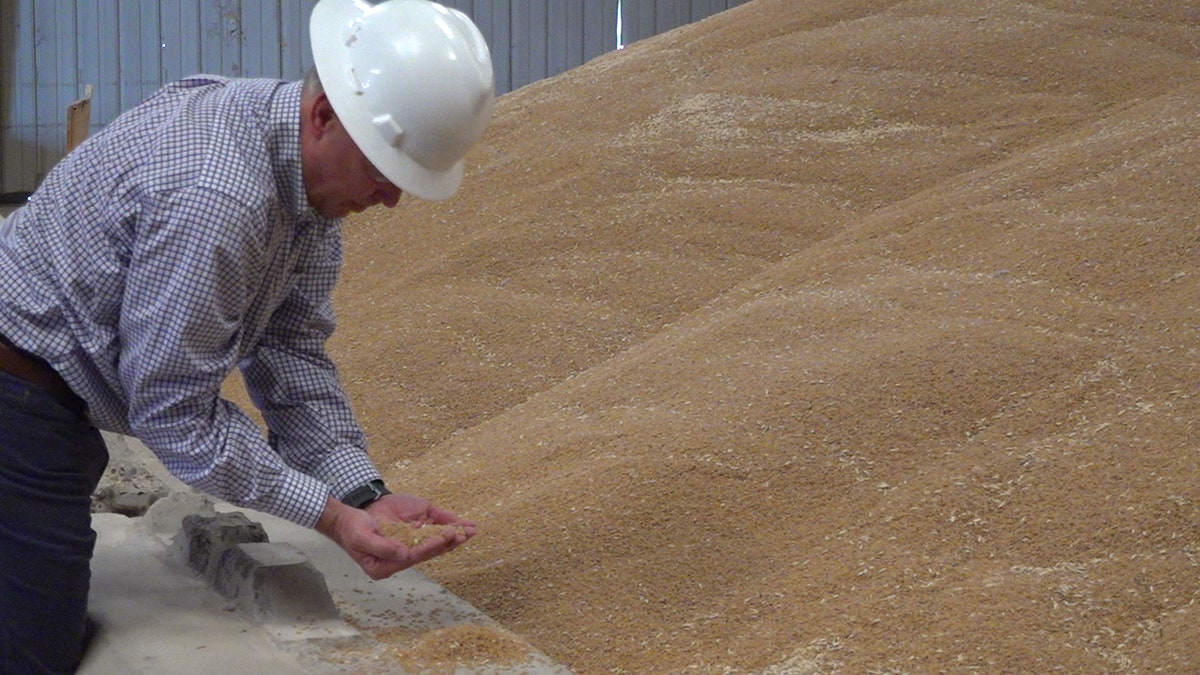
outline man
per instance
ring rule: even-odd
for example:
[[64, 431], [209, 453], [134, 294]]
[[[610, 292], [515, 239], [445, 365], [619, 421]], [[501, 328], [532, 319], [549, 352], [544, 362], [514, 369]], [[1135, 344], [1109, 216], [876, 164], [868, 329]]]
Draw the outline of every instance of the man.
[[[90, 529], [89, 500], [108, 459], [97, 427], [137, 436], [181, 480], [223, 499], [317, 528], [344, 549], [373, 578], [382, 578], [459, 546], [473, 535], [475, 525], [414, 495], [389, 494], [365, 451], [365, 443], [323, 345], [333, 330], [330, 296], [340, 264], [339, 217], [376, 205], [395, 206], [403, 191], [428, 200], [449, 197], [461, 182], [463, 157], [484, 131], [493, 103], [492, 65], [481, 35], [465, 15], [422, 0], [392, 0], [373, 7], [351, 0], [321, 0], [310, 23], [315, 69], [302, 83], [198, 76], [166, 86], [86, 141], [51, 171], [28, 203], [0, 226], [0, 673], [72, 672], [80, 662], [87, 637], [86, 603], [95, 533]], [[221, 383], [238, 366], [270, 432], [265, 440], [248, 417], [219, 395]], [[411, 548], [381, 534], [379, 520], [432, 525], [433, 536]]]

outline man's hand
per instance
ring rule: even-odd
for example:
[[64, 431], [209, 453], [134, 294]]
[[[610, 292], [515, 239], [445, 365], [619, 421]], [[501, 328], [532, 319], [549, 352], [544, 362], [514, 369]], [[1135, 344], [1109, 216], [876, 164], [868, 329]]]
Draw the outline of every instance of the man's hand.
[[[316, 525], [316, 529], [339, 545], [374, 580], [386, 578], [402, 570], [445, 553], [462, 544], [475, 534], [475, 523], [461, 519], [451, 512], [434, 507], [426, 500], [411, 495], [389, 494], [375, 501], [364, 510], [350, 507], [331, 497], [327, 500], [325, 508]], [[430, 532], [431, 536], [411, 547], [385, 536], [380, 529], [379, 522], [404, 522]]]

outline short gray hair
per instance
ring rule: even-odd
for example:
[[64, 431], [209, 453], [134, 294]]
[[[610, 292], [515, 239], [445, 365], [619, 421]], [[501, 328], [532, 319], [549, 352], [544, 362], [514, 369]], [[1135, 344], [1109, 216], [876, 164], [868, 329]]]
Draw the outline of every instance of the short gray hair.
[[316, 96], [324, 91], [322, 82], [315, 66], [309, 68], [304, 78], [302, 88], [302, 94], [307, 97]]

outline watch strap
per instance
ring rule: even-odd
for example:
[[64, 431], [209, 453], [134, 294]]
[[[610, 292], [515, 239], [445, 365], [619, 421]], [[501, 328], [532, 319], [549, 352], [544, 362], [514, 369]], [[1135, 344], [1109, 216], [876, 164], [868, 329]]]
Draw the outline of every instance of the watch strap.
[[340, 500], [347, 505], [356, 508], [363, 508], [382, 497], [391, 493], [386, 487], [383, 481], [377, 479], [364, 484], [354, 489]]

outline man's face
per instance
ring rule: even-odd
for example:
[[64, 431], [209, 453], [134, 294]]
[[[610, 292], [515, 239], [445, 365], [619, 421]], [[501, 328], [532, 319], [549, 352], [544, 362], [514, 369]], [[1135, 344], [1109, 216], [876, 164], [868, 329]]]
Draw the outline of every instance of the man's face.
[[358, 148], [332, 110], [324, 96], [320, 94], [308, 114], [310, 123], [307, 130], [302, 130], [302, 147], [303, 175], [309, 204], [325, 217], [340, 218], [380, 204], [392, 209], [403, 192], [381, 175]]

